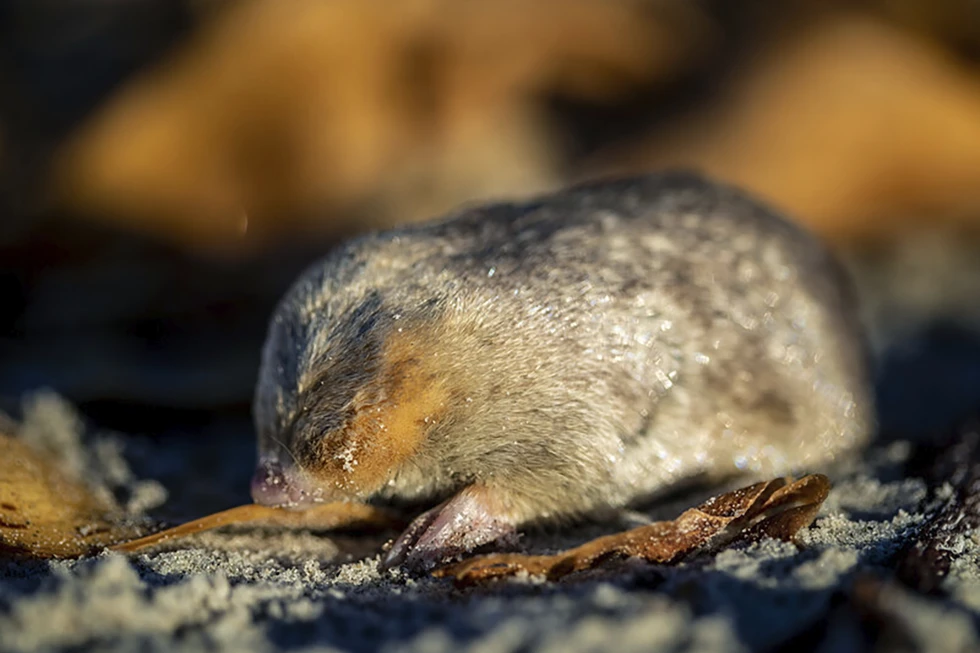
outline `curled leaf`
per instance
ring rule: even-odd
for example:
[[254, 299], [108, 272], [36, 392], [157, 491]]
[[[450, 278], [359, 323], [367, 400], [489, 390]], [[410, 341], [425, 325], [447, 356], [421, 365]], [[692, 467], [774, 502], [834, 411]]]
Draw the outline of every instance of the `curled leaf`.
[[112, 550], [123, 552], [134, 552], [175, 539], [225, 526], [246, 524], [315, 529], [360, 528], [385, 528], [403, 525], [401, 521], [387, 511], [370, 505], [350, 502], [338, 502], [320, 505], [301, 511], [250, 504], [240, 506], [206, 516], [145, 537], [115, 545]]
[[638, 557], [653, 563], [673, 563], [696, 550], [720, 546], [739, 538], [767, 536], [790, 540], [798, 531], [811, 523], [829, 492], [830, 484], [826, 476], [815, 473], [793, 482], [781, 478], [748, 486], [710, 499], [686, 511], [673, 521], [657, 522], [624, 532], [598, 538], [565, 552], [553, 555], [500, 554], [480, 556], [435, 570], [436, 577], [453, 577], [458, 585], [465, 586], [523, 572], [556, 580], [574, 572], [596, 568], [611, 558]]

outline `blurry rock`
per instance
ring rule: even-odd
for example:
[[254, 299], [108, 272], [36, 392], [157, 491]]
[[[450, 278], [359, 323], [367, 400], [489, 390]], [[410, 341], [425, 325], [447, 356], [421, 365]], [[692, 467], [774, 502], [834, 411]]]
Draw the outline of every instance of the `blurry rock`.
[[935, 41], [975, 59], [980, 55], [980, 4], [972, 0], [944, 0], [940, 2], [929, 0], [873, 0], [872, 4], [878, 8], [887, 16], [898, 23], [926, 35]]
[[664, 127], [645, 142], [607, 155], [595, 165], [601, 170], [683, 166], [699, 168], [755, 191], [836, 243], [874, 242], [887, 234], [941, 222], [973, 226], [980, 212], [980, 75], [959, 66], [943, 52], [881, 22], [857, 17], [838, 17], [813, 26], [771, 52], [761, 53], [755, 64], [736, 77], [727, 94], [701, 112]]
[[83, 118], [132, 73], [161, 55], [182, 35], [190, 20], [185, 0], [7, 0], [0, 5], [0, 141], [0, 212], [0, 242], [12, 238], [44, 208], [43, 181], [52, 150]]
[[253, 0], [225, 5], [180, 52], [115, 96], [59, 153], [51, 185], [64, 207], [199, 247], [238, 248], [293, 230], [335, 233], [427, 218], [464, 201], [499, 194], [520, 194], [556, 184], [561, 142], [541, 113], [540, 96], [554, 91], [601, 103], [633, 86], [674, 73], [702, 50], [707, 34], [701, 14], [685, 2], [629, 0], [551, 0], [529, 3], [518, 0], [406, 0], [395, 4], [382, 0]]

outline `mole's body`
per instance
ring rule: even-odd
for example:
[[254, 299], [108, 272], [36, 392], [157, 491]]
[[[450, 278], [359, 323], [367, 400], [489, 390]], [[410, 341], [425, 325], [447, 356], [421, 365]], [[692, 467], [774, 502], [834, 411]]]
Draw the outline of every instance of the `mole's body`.
[[497, 538], [526, 523], [570, 517], [620, 507], [693, 478], [772, 474], [815, 467], [864, 442], [871, 429], [872, 412], [865, 353], [849, 294], [833, 259], [809, 236], [730, 188], [683, 174], [594, 183], [525, 203], [492, 205], [463, 212], [445, 221], [357, 239], [338, 249], [304, 275], [278, 307], [264, 351], [256, 400], [260, 461], [252, 493], [259, 503], [297, 504], [342, 498], [450, 499], [418, 519], [395, 545], [388, 560], [424, 565]]

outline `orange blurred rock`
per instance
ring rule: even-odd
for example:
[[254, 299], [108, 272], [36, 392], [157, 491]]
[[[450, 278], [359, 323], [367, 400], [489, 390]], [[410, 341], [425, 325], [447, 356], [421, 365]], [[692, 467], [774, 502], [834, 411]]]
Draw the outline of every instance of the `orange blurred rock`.
[[885, 23], [856, 15], [835, 14], [792, 34], [773, 49], [760, 52], [721, 97], [704, 110], [667, 125], [641, 143], [603, 154], [587, 173], [683, 166], [697, 168], [756, 192], [836, 244], [848, 246], [879, 242], [905, 232], [942, 225], [980, 229], [980, 76], [926, 41]]
[[540, 96], [555, 91], [600, 102], [633, 85], [673, 73], [699, 51], [707, 33], [700, 15], [683, 3], [653, 3], [625, 0], [407, 0], [393, 4], [384, 0], [251, 0], [223, 7], [171, 60], [131, 84], [105, 106], [61, 151], [53, 168], [52, 187], [62, 206], [195, 246], [237, 248], [289, 230], [344, 231], [426, 218], [466, 200], [497, 194], [513, 194], [543, 189], [557, 183], [559, 139], [540, 112]]

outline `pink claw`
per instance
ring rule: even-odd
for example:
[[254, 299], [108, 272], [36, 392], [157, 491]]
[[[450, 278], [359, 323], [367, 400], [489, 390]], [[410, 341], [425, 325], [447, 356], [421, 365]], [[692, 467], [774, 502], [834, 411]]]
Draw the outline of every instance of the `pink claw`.
[[511, 516], [502, 510], [492, 491], [484, 486], [469, 486], [449, 500], [417, 517], [396, 541], [380, 564], [383, 571], [400, 565], [412, 573], [424, 573], [439, 565], [456, 559], [482, 545], [508, 538], [516, 533], [517, 523]]

